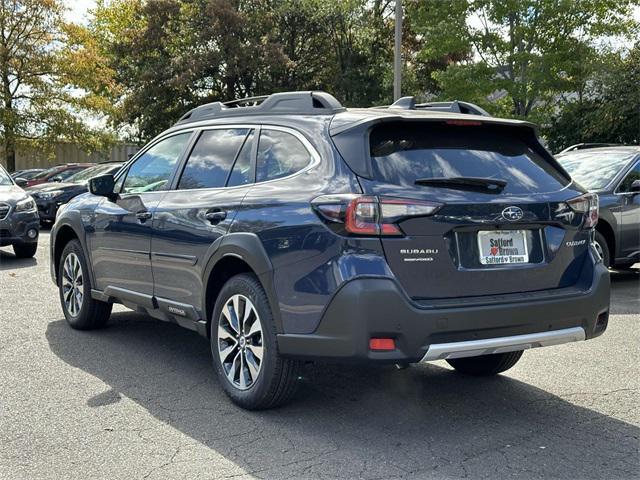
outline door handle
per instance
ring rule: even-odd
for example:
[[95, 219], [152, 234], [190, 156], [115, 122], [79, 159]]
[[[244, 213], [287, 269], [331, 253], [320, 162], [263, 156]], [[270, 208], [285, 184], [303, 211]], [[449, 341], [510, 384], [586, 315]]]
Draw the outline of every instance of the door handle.
[[206, 213], [205, 215], [205, 219], [215, 225], [226, 219], [226, 215], [227, 215], [225, 211], [218, 210], [216, 211], [211, 211]]
[[144, 222], [152, 217], [152, 213], [148, 211], [139, 211], [141, 212], [137, 212], [136, 215], [137, 219], [142, 223], [144, 223]]

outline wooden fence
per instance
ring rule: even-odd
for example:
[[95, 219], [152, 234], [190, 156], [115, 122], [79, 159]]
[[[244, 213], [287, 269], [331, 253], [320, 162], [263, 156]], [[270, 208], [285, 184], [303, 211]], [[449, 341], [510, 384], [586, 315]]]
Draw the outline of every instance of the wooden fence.
[[[49, 156], [38, 150], [27, 150], [18, 148], [16, 155], [16, 170], [32, 168], [46, 168], [63, 163], [95, 163], [107, 161], [126, 161], [130, 155], [137, 151], [139, 147], [133, 144], [124, 143], [115, 145], [108, 151], [88, 154], [80, 149], [77, 145], [70, 143], [60, 143], [55, 146], [53, 155]], [[6, 168], [6, 161], [3, 149], [0, 148], [0, 163]]]

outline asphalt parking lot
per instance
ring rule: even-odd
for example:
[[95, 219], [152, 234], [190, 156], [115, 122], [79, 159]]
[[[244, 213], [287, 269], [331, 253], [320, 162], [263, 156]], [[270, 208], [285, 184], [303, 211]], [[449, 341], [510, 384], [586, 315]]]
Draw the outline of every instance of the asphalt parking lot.
[[593, 341], [528, 351], [518, 365], [504, 375], [489, 379], [468, 378], [454, 373], [442, 362], [405, 369], [314, 365], [306, 370], [299, 393], [293, 404], [275, 411], [245, 412], [230, 403], [213, 377], [207, 341], [194, 333], [117, 307], [110, 325], [102, 331], [81, 332], [68, 329], [58, 303], [57, 290], [49, 279], [48, 234], [44, 231], [36, 260], [15, 260], [9, 248], [0, 249], [0, 479], [105, 478], [114, 479], [161, 478], [364, 478], [368, 479], [415, 478], [607, 478], [640, 478], [640, 273], [613, 274], [612, 314], [606, 335]]

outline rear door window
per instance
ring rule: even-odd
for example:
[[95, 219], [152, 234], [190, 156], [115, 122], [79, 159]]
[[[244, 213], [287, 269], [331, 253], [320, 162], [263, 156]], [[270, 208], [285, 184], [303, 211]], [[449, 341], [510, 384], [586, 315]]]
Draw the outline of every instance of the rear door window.
[[291, 175], [305, 168], [312, 160], [311, 154], [297, 137], [290, 133], [277, 130], [263, 129], [261, 132], [258, 146], [256, 180], [258, 182], [276, 179]]
[[489, 126], [448, 126], [437, 124], [405, 124], [383, 124], [373, 129], [370, 135], [370, 152], [374, 179], [396, 185], [413, 186], [416, 180], [427, 178], [478, 177], [504, 180], [508, 183], [502, 191], [506, 194], [516, 194], [557, 191], [569, 184], [564, 175], [524, 141], [510, 133], [508, 129]]
[[235, 160], [247, 136], [249, 129], [216, 129], [203, 131], [196, 143], [187, 161], [177, 188], [181, 190], [188, 189], [213, 188], [224, 187]]

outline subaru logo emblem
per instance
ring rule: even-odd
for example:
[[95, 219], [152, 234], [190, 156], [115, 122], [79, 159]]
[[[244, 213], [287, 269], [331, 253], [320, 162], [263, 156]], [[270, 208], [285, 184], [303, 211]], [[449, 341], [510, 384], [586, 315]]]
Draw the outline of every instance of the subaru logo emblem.
[[509, 206], [502, 211], [502, 217], [509, 221], [517, 221], [523, 218], [524, 214], [523, 210], [516, 206]]

